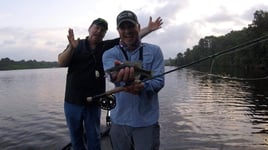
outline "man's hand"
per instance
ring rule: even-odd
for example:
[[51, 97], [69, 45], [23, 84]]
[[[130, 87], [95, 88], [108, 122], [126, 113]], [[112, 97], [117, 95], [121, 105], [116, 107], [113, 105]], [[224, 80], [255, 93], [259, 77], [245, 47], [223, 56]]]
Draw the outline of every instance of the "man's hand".
[[[112, 75], [111, 77], [113, 82], [115, 82], [115, 83], [123, 81], [124, 82], [134, 81], [134, 68], [132, 67], [126, 67], [123, 69], [121, 69], [117, 72], [113, 74]], [[118, 65], [122, 64], [121, 63], [120, 61], [116, 60], [114, 63], [115, 66]]]
[[144, 83], [138, 80], [133, 81], [130, 85], [129, 85], [125, 87], [125, 91], [131, 93], [135, 95], [138, 95], [140, 92], [144, 87]]
[[70, 45], [72, 48], [76, 48], [78, 45], [80, 39], [78, 38], [79, 39], [75, 40], [73, 29], [69, 28], [67, 37]]
[[163, 22], [161, 17], [159, 17], [154, 21], [152, 21], [152, 17], [149, 18], [148, 26], [144, 28], [141, 29], [139, 33], [139, 37], [142, 38], [146, 36], [148, 34], [156, 30], [161, 28], [161, 26], [163, 23]]
[[162, 18], [160, 17], [157, 18], [153, 23], [151, 15], [149, 19], [148, 27], [151, 32], [161, 28], [161, 26], [163, 23]]

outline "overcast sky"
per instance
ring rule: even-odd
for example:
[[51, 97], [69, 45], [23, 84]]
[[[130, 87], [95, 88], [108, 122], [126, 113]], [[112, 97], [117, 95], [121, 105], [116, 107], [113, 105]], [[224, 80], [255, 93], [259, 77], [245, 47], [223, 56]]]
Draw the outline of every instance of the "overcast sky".
[[199, 39], [211, 35], [219, 36], [227, 34], [231, 31], [240, 30], [252, 23], [253, 15], [256, 10], [268, 11], [268, 0], [134, 0], [55, 0], [0, 0], [0, 58], [8, 57], [14, 60], [34, 60], [57, 61], [57, 55], [64, 50], [68, 42], [67, 37], [68, 28], [73, 28], [76, 37], [84, 38], [88, 34], [87, 30], [92, 21], [99, 17], [106, 19], [109, 24], [109, 29], [106, 35], [105, 39], [116, 38], [118, 35], [116, 28], [116, 17], [122, 10], [130, 10], [136, 13], [142, 28], [148, 24], [149, 16], [152, 16], [154, 20], [160, 15], [164, 22], [162, 29], [156, 31], [144, 38], [142, 42], [148, 42], [156, 44], [160, 46], [163, 52], [165, 59], [176, 57], [177, 53], [181, 52], [185, 52], [186, 49], [198, 44]]

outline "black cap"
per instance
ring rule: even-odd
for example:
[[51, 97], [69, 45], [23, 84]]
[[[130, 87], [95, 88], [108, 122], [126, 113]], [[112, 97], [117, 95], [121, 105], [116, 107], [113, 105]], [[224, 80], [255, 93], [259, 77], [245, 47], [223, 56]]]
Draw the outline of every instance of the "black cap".
[[127, 10], [123, 11], [117, 16], [117, 26], [118, 28], [121, 24], [122, 23], [126, 21], [130, 22], [134, 24], [138, 24], [138, 20], [136, 14], [131, 11]]
[[101, 26], [106, 30], [108, 30], [108, 25], [107, 21], [101, 18], [99, 18], [95, 19], [92, 23], [91, 26], [94, 24]]

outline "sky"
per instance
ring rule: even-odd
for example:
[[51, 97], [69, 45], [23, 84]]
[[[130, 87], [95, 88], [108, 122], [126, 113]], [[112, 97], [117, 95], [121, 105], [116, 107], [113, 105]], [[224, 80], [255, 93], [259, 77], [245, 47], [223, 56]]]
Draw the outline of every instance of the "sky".
[[141, 40], [144, 42], [155, 44], [161, 47], [165, 59], [174, 58], [180, 53], [184, 53], [187, 48], [191, 48], [196, 45], [200, 39], [210, 35], [221, 36], [233, 31], [241, 30], [251, 24], [254, 18], [253, 14], [257, 10], [268, 11], [268, 0], [134, 0], [55, 0], [0, 0], [0, 58], [9, 58], [16, 61], [23, 60], [52, 61], [57, 61], [58, 54], [64, 50], [68, 44], [67, 35], [69, 27], [73, 29], [76, 37], [81, 39], [86, 37], [88, 33], [87, 29], [94, 19], [101, 17], [108, 21], [109, 29], [104, 39], [110, 39], [118, 37], [118, 33], [116, 29], [116, 17], [122, 10], [130, 10], [135, 12], [142, 27], [147, 26], [150, 16], [154, 19], [161, 17], [164, 23], [160, 29], [146, 36]]

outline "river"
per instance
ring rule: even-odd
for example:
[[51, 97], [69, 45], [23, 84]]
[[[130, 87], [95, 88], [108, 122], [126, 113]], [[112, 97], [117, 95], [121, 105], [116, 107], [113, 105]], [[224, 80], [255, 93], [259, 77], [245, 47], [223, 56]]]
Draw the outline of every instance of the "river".
[[[161, 127], [161, 150], [268, 150], [268, 93], [267, 80], [252, 82], [229, 80], [211, 77], [206, 74], [186, 69], [181, 70], [165, 75], [166, 82], [165, 87], [159, 92], [160, 102], [160, 118], [159, 122]], [[54, 68], [50, 69], [36, 69], [22, 70], [0, 71], [0, 150], [59, 150], [70, 142], [66, 125], [63, 108], [64, 90], [65, 90], [66, 68]], [[166, 67], [166, 71], [173, 69], [170, 67]], [[108, 84], [108, 89], [112, 88], [111, 84]], [[101, 123], [105, 124], [104, 118]], [[103, 118], [105, 117], [105, 113], [103, 113]]]

